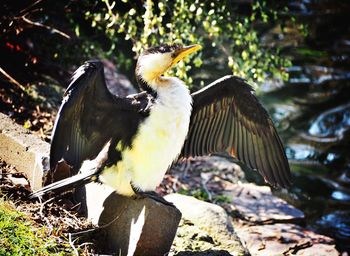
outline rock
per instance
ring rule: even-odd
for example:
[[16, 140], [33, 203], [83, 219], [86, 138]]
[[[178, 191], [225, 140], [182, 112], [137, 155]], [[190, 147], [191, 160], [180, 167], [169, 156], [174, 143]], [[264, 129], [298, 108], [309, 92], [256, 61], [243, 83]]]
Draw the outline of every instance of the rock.
[[[183, 217], [173, 245], [173, 251], [179, 255], [188, 255], [184, 254], [184, 251], [193, 250], [199, 251], [209, 250], [213, 251], [222, 250], [226, 251], [230, 255], [247, 255], [248, 253], [241, 243], [239, 239], [235, 233], [229, 217], [223, 208], [217, 205], [201, 201], [193, 197], [177, 194], [171, 194], [164, 197], [167, 201], [172, 202], [181, 212]], [[202, 254], [205, 255], [219, 255], [217, 254]]]
[[28, 187], [29, 185], [28, 180], [24, 177], [14, 177], [13, 175], [9, 175], [7, 178], [11, 183], [17, 186], [19, 186]]
[[198, 252], [194, 252], [188, 251], [180, 252], [175, 256], [230, 256], [232, 255], [228, 252], [223, 250], [206, 250], [204, 251]]
[[319, 219], [312, 225], [313, 229], [320, 233], [329, 235], [337, 240], [338, 249], [342, 251], [346, 251], [350, 252], [350, 210], [344, 210], [337, 210], [322, 216], [320, 219]]
[[239, 181], [245, 180], [245, 175], [243, 171], [239, 165], [231, 160], [225, 157], [217, 156], [200, 156], [202, 157], [197, 157], [177, 162], [173, 167], [174, 168], [179, 170], [186, 175], [187, 173], [192, 176], [197, 174], [204, 175], [210, 176], [217, 175], [226, 179], [231, 182], [236, 183]]
[[266, 186], [259, 186], [252, 184], [234, 184], [232, 191], [225, 191], [225, 194], [230, 197], [232, 197], [232, 202], [236, 210], [249, 221], [258, 223], [267, 222], [297, 222], [305, 218], [303, 212], [294, 207], [283, 200], [273, 195], [270, 188]]
[[40, 138], [24, 128], [18, 125], [7, 116], [1, 113], [0, 114], [0, 157], [7, 163], [15, 166], [18, 171], [24, 173], [29, 180], [33, 191], [42, 187], [42, 179], [43, 175], [49, 168], [49, 161], [48, 157], [49, 153], [49, 144], [41, 140]]
[[116, 66], [110, 61], [106, 59], [102, 60], [104, 66], [104, 70], [106, 82], [108, 88], [113, 94], [123, 96], [127, 96], [127, 95], [136, 93], [137, 91], [127, 77], [119, 72], [117, 70]]
[[43, 186], [46, 186], [50, 184], [66, 178], [68, 178], [74, 175], [78, 171], [74, 171], [72, 166], [68, 165], [68, 164], [65, 160], [61, 159], [56, 165], [54, 168], [50, 169], [50, 171], [46, 172], [43, 178]]
[[[327, 138], [327, 140], [337, 141], [344, 140], [348, 139], [350, 128], [348, 117], [350, 110], [350, 103], [345, 104], [328, 110], [319, 115], [315, 121], [314, 120], [312, 124], [308, 131], [311, 136], [316, 137], [315, 139], [321, 139]], [[331, 122], [328, 120], [332, 120]]]
[[[104, 253], [110, 253], [118, 255], [143, 255], [162, 256], [169, 252], [176, 233], [177, 228], [181, 218], [181, 213], [176, 207], [163, 204], [154, 200], [149, 198], [135, 199], [118, 195], [112, 189], [105, 185], [95, 183], [91, 183], [85, 186], [86, 192], [86, 204], [88, 212], [88, 217], [92, 222], [100, 227], [99, 231], [94, 236], [99, 248], [105, 250]], [[85, 201], [84, 196], [79, 201]]]
[[315, 255], [322, 256], [335, 256], [340, 254], [335, 248], [335, 244], [332, 238], [317, 234], [294, 224], [288, 224], [278, 223], [278, 224], [255, 226], [247, 226], [249, 225], [240, 226], [236, 225], [235, 229], [242, 242], [244, 242], [251, 255], [298, 255], [311, 256]]

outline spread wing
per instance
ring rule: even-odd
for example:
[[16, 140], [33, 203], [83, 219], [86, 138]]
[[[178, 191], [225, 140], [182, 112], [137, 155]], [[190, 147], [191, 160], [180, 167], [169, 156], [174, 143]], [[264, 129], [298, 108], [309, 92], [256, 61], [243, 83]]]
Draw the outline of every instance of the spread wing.
[[227, 152], [234, 157], [239, 159], [253, 169], [258, 170], [267, 181], [274, 186], [289, 187], [291, 180], [291, 176], [288, 162], [284, 150], [283, 146], [270, 117], [266, 111], [253, 94], [253, 89], [243, 80], [237, 77], [231, 76], [227, 76], [192, 94], [193, 100], [193, 105], [188, 136], [184, 144], [181, 157], [202, 156], [217, 152]]
[[50, 158], [51, 171], [62, 158], [77, 171], [84, 160], [95, 158], [109, 140], [121, 141], [125, 144], [129, 143], [133, 134], [135, 133], [139, 123], [144, 117], [141, 113], [147, 99], [139, 99], [135, 97], [122, 98], [111, 94], [107, 88], [104, 77], [103, 64], [98, 61], [89, 61], [80, 67], [74, 74], [72, 81], [67, 89], [55, 123], [51, 145]]

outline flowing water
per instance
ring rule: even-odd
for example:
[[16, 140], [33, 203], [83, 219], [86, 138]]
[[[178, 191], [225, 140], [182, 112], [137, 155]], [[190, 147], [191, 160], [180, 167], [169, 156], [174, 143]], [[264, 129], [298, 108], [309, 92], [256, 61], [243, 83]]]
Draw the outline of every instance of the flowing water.
[[343, 251], [350, 251], [350, 4], [345, 1], [323, 1], [297, 1], [289, 3], [290, 9], [297, 18], [304, 21], [309, 27], [309, 34], [305, 40], [289, 48], [288, 52], [293, 58], [293, 66], [287, 69], [290, 76], [288, 82], [267, 81], [262, 87], [261, 98], [271, 114], [285, 143], [287, 155], [290, 161], [294, 179], [294, 183], [288, 194], [284, 195], [287, 200], [305, 212], [307, 217], [306, 225], [317, 232], [336, 238], [337, 248]]
[[[283, 47], [285, 54], [290, 55], [293, 61], [293, 66], [288, 68], [289, 80], [285, 82], [274, 80], [267, 81], [261, 85], [259, 97], [271, 115], [285, 144], [293, 175], [293, 186], [285, 193], [279, 194], [292, 204], [304, 211], [306, 215], [305, 225], [319, 233], [333, 237], [336, 241], [337, 247], [340, 251], [350, 251], [350, 2], [337, 0], [306, 0], [302, 1], [288, 1], [289, 13], [284, 15], [293, 15], [308, 26], [309, 35], [305, 38], [291, 29], [282, 36], [279, 31], [278, 24], [264, 35], [264, 40]], [[209, 74], [219, 77], [228, 73], [220, 62], [226, 64], [221, 60], [215, 60], [219, 65], [203, 66]]]

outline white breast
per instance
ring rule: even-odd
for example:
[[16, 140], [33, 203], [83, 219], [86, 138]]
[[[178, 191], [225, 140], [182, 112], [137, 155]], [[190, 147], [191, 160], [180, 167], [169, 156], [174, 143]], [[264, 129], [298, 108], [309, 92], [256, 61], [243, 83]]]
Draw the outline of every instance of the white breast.
[[103, 182], [113, 187], [119, 194], [130, 195], [135, 194], [131, 188], [130, 182], [143, 191], [153, 191], [160, 183], [166, 171], [180, 153], [188, 131], [190, 118], [192, 99], [187, 88], [182, 81], [176, 78], [167, 78], [166, 83], [172, 85], [162, 87], [157, 90], [158, 98], [151, 110], [150, 115], [145, 122], [140, 125], [137, 135], [133, 141], [132, 148], [125, 150], [122, 154], [122, 160], [116, 165], [104, 170], [100, 178]]

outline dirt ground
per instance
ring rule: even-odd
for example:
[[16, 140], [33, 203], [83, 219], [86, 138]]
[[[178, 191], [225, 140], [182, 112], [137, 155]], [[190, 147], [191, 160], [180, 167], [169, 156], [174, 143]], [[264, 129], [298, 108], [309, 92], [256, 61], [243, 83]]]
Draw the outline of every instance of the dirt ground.
[[70, 201], [64, 198], [61, 198], [57, 200], [49, 199], [43, 202], [36, 200], [32, 200], [28, 197], [31, 192], [30, 186], [25, 176], [21, 173], [17, 171], [15, 167], [9, 165], [0, 158], [0, 196], [2, 197], [18, 211], [23, 213], [32, 220], [33, 220], [37, 228], [45, 228], [47, 237], [54, 238], [57, 242], [58, 247], [61, 241], [68, 241], [72, 248], [72, 251], [78, 250], [80, 255], [90, 255], [93, 253], [97, 252], [92, 243], [83, 239], [72, 240], [70, 235], [75, 233], [94, 228], [95, 227], [84, 218], [78, 215], [76, 208], [79, 206], [72, 205]]

